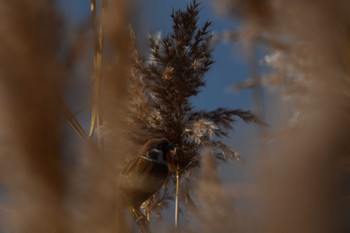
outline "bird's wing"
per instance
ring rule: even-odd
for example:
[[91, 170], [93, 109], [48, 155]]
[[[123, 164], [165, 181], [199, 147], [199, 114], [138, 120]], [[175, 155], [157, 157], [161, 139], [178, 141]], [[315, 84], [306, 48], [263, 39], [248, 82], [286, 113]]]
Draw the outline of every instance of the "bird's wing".
[[126, 166], [121, 175], [121, 179], [120, 181], [122, 189], [126, 191], [139, 190], [144, 188], [147, 189], [147, 174], [146, 170], [150, 168], [150, 162], [139, 157], [136, 157], [128, 162]]

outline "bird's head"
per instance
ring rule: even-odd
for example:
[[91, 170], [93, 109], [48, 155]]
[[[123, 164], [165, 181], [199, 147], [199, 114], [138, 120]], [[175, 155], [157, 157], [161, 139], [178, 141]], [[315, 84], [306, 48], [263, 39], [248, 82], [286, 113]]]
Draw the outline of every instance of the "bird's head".
[[147, 157], [152, 160], [156, 161], [160, 163], [166, 163], [169, 155], [174, 153], [176, 150], [176, 146], [167, 139], [165, 138], [161, 138], [159, 139], [154, 139], [150, 140], [145, 144], [145, 148], [147, 151]]

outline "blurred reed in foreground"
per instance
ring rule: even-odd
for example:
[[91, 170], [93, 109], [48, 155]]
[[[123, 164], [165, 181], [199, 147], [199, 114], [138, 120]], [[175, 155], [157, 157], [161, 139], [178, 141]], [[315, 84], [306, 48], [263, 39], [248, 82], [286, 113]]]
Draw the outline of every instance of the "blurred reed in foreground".
[[[45, 0], [34, 1], [16, 0], [16, 1], [0, 1], [1, 23], [0, 29], [1, 53], [0, 61], [1, 115], [1, 132], [0, 136], [1, 148], [1, 183], [2, 205], [1, 230], [12, 232], [127, 232], [122, 205], [116, 191], [115, 168], [116, 161], [119, 157], [118, 150], [112, 155], [101, 150], [92, 140], [81, 143], [82, 147], [75, 150], [81, 153], [75, 166], [66, 166], [66, 148], [71, 146], [62, 136], [63, 123], [62, 104], [63, 88], [72, 64], [77, 64], [79, 60], [86, 59], [84, 53], [74, 54], [62, 62], [62, 54], [68, 55], [77, 48], [72, 47], [72, 51], [63, 51], [69, 39], [55, 1]], [[104, 16], [108, 22], [119, 22], [106, 25], [106, 35], [117, 39], [112, 45], [118, 50], [117, 57], [108, 58], [117, 62], [110, 68], [102, 67], [98, 72], [99, 77], [103, 76], [102, 88], [106, 89], [105, 96], [99, 99], [103, 108], [101, 114], [107, 125], [115, 119], [115, 113], [106, 110], [117, 108], [121, 100], [125, 67], [124, 57], [127, 56], [124, 49], [127, 45], [127, 40], [118, 39], [124, 35], [127, 16], [127, 3], [119, 2], [109, 6], [110, 12]], [[117, 148], [120, 135], [105, 135], [106, 143], [112, 141]], [[75, 117], [65, 106], [65, 116]], [[113, 132], [118, 132], [118, 126], [114, 126]], [[85, 134], [80, 127], [81, 135]], [[117, 14], [120, 18], [114, 18]]]
[[56, 59], [60, 43], [60, 33], [61, 25], [52, 2], [44, 1], [38, 1], [34, 4], [29, 1], [1, 1], [0, 6], [2, 19], [0, 29], [1, 50], [0, 67], [1, 77], [0, 81], [1, 89], [1, 169], [2, 192], [8, 197], [7, 204], [9, 205], [7, 214], [2, 218], [4, 226], [16, 232], [34, 232], [65, 231], [66, 216], [64, 205], [66, 192], [65, 185], [65, 170], [61, 163], [60, 152], [60, 145], [61, 135], [59, 123], [60, 116], [59, 109], [59, 98], [62, 82], [60, 67]]
[[346, 228], [346, 196], [346, 182], [349, 153], [348, 139], [350, 135], [349, 109], [349, 84], [350, 52], [349, 48], [350, 34], [349, 1], [316, 1], [240, 1], [216, 1], [217, 6], [222, 9], [230, 9], [225, 12], [240, 19], [242, 26], [234, 38], [250, 47], [256, 44], [263, 46], [274, 56], [266, 57], [271, 71], [269, 75], [248, 86], [264, 85], [267, 89], [273, 87], [279, 91], [283, 100], [278, 106], [267, 106], [283, 122], [266, 142], [263, 163], [257, 172], [262, 175], [259, 181], [259, 194], [261, 206], [257, 206], [258, 215], [257, 226], [255, 232], [344, 232]]

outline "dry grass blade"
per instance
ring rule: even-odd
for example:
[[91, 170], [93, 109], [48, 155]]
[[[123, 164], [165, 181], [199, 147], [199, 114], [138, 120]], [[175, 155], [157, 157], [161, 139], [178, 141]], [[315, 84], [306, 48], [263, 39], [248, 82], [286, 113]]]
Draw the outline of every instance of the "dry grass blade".
[[73, 115], [65, 104], [62, 104], [61, 110], [64, 116], [71, 126], [72, 128], [82, 141], [87, 141], [89, 137], [79, 122], [74, 115]]
[[91, 13], [93, 30], [94, 42], [94, 67], [93, 78], [94, 82], [93, 93], [93, 99], [91, 121], [90, 125], [89, 138], [93, 136], [96, 128], [98, 129], [97, 133], [97, 137], [99, 144], [100, 148], [102, 148], [102, 134], [101, 136], [102, 121], [100, 112], [101, 84], [101, 76], [103, 53], [104, 32], [103, 30], [102, 21], [105, 16], [107, 9], [107, 4], [106, 0], [103, 0], [102, 3], [101, 12], [98, 17], [96, 0], [91, 0]]

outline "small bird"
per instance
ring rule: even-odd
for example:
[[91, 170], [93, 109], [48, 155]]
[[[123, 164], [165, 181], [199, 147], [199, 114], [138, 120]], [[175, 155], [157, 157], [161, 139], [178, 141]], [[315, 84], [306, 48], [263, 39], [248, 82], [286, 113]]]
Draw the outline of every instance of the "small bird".
[[169, 170], [167, 163], [167, 159], [171, 152], [172, 152], [177, 148], [168, 139], [162, 138], [157, 139], [152, 139], [146, 142], [142, 147], [137, 156], [130, 160], [126, 165], [121, 175], [120, 185], [127, 203], [129, 210], [136, 220], [140, 219], [144, 219], [144, 215], [140, 211], [140, 206], [161, 188], [168, 175]]

